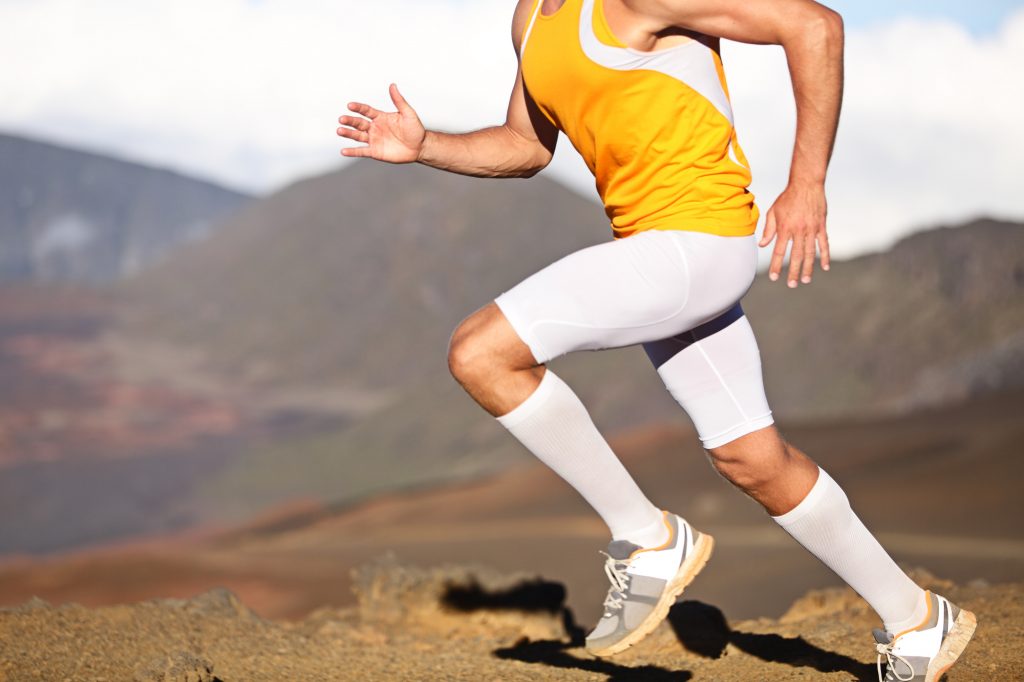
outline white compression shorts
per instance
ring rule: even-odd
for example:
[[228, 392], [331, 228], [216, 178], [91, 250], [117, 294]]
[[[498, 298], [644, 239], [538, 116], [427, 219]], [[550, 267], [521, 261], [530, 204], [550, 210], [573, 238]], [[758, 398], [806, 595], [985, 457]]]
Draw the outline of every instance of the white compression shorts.
[[592, 246], [570, 254], [541, 270], [499, 296], [495, 302], [540, 365], [572, 351], [595, 350], [642, 344], [671, 395], [688, 413], [705, 448], [715, 448], [773, 423], [763, 387], [760, 357], [754, 334], [738, 303], [753, 282], [757, 263], [756, 237], [727, 237], [691, 231], [649, 230], [621, 239]]

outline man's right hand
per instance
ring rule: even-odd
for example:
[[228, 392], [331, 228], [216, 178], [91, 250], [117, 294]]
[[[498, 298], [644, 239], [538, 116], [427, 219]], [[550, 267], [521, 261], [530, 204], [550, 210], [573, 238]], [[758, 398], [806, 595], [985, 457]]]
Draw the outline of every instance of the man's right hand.
[[397, 112], [382, 112], [364, 103], [350, 102], [347, 109], [361, 116], [342, 116], [338, 119], [341, 126], [337, 130], [338, 135], [367, 145], [341, 149], [341, 155], [348, 157], [364, 157], [392, 163], [410, 163], [418, 160], [425, 141], [426, 131], [417, 114], [400, 93], [396, 85], [391, 83], [389, 91]]

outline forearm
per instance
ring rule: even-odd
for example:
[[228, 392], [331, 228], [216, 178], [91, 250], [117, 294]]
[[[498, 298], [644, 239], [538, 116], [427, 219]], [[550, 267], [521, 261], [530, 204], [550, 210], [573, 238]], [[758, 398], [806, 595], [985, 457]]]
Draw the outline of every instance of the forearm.
[[489, 178], [530, 177], [544, 167], [550, 159], [550, 153], [539, 144], [530, 142], [503, 125], [462, 134], [452, 134], [428, 130], [417, 161], [428, 166], [464, 175]]
[[834, 144], [840, 112], [843, 88], [843, 32], [841, 19], [835, 13], [827, 13], [820, 16], [784, 45], [789, 66], [797, 109], [797, 127], [789, 180], [791, 184], [823, 184]]

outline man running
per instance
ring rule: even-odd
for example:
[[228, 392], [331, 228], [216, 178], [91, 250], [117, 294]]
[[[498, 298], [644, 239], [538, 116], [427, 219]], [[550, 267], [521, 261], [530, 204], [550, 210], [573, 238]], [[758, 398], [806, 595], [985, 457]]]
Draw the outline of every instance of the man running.
[[622, 652], [651, 632], [710, 557], [714, 541], [677, 515], [654, 507], [623, 467], [572, 390], [545, 366], [551, 360], [568, 352], [642, 344], [670, 393], [688, 413], [718, 472], [765, 507], [774, 520], [860, 594], [881, 617], [885, 630], [875, 629], [881, 679], [935, 681], [959, 657], [974, 632], [975, 616], [911, 582], [865, 527], [834, 480], [777, 432], [764, 393], [758, 347], [739, 303], [756, 276], [758, 211], [747, 188], [752, 176], [737, 139], [719, 48], [719, 38], [784, 47], [797, 105], [797, 130], [788, 186], [768, 212], [761, 247], [774, 243], [768, 277], [777, 281], [789, 250], [788, 287], [811, 283], [816, 255], [825, 271], [829, 268], [824, 182], [837, 127], [842, 92], [843, 30], [840, 16], [812, 0], [518, 0], [511, 36], [520, 63], [504, 124], [461, 135], [427, 131], [394, 84], [389, 89], [396, 113], [352, 102], [337, 134], [363, 144], [341, 154], [396, 163], [417, 162], [447, 171], [481, 177], [531, 177], [551, 161], [559, 130], [566, 134], [593, 173], [616, 239], [575, 252], [534, 274], [464, 320], [452, 334], [449, 352], [450, 371], [467, 392], [531, 451], [577, 490], [607, 523], [611, 533], [605, 569], [611, 583], [601, 619], [585, 640], [588, 650], [600, 657]]

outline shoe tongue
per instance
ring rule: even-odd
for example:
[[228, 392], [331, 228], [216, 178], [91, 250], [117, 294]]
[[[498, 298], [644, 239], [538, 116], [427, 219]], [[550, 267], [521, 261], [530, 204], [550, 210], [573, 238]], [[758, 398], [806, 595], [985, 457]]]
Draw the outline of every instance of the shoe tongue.
[[875, 628], [872, 633], [876, 642], [882, 644], [889, 644], [893, 639], [892, 635], [881, 629]]
[[625, 560], [629, 558], [632, 553], [642, 547], [627, 540], [614, 540], [608, 544], [607, 551], [608, 555], [617, 560]]

